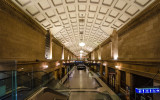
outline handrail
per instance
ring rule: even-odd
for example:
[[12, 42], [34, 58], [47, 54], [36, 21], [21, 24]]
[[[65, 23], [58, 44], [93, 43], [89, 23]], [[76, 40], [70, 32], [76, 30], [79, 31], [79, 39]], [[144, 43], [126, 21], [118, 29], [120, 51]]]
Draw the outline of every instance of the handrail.
[[[12, 90], [9, 91], [4, 95], [0, 97], [0, 100], [2, 99], [2, 100], [12, 95]], [[17, 87], [17, 91], [19, 92], [20, 91], [30, 90], [30, 88], [26, 87], [22, 86], [24, 87]]]
[[38, 100], [38, 97], [47, 92], [54, 94], [58, 96], [62, 96], [60, 97], [68, 99], [70, 97], [68, 96], [56, 91], [46, 87], [44, 87], [40, 89], [34, 93], [34, 94], [24, 100]]
[[49, 88], [46, 88], [43, 90], [45, 94], [45, 92], [50, 92], [55, 94], [58, 95], [66, 97], [69, 97], [65, 95], [60, 93], [61, 92], [58, 92]]

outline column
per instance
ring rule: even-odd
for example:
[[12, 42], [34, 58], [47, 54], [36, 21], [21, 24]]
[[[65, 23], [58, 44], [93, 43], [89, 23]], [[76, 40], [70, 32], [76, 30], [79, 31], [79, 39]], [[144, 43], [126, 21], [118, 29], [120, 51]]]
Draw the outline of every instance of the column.
[[116, 92], [119, 92], [120, 86], [120, 72], [117, 68], [116, 73], [116, 79], [115, 86]]
[[62, 78], [62, 73], [63, 61], [60, 61], [59, 72], [60, 78]]
[[111, 52], [112, 54], [111, 55], [114, 60], [117, 60], [118, 58], [118, 35], [116, 30], [113, 30], [112, 36], [110, 37], [112, 37], [111, 40], [112, 41], [111, 44]]
[[99, 71], [101, 76], [103, 76], [103, 62], [100, 63], [100, 67]]
[[108, 81], [108, 65], [106, 63], [105, 68], [105, 79], [107, 83]]
[[130, 94], [132, 87], [132, 74], [127, 72], [126, 73], [126, 99], [129, 100], [130, 100]]
[[55, 81], [56, 80], [58, 79], [58, 73], [56, 69], [54, 72]]
[[93, 66], [94, 68], [95, 73], [97, 69], [97, 66]]
[[101, 46], [99, 44], [98, 55], [98, 60], [101, 60]]
[[65, 65], [65, 76], [67, 73], [67, 67]]
[[61, 59], [64, 60], [64, 45], [62, 48], [62, 55]]

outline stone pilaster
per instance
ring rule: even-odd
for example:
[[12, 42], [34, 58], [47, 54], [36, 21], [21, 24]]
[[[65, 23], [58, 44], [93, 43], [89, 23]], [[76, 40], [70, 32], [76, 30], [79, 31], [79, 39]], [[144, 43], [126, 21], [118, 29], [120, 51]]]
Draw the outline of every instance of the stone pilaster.
[[116, 92], [119, 92], [120, 86], [120, 72], [117, 68], [116, 73], [116, 79], [115, 86]]
[[105, 68], [105, 79], [107, 83], [108, 80], [108, 67], [106, 63]]
[[130, 92], [132, 88], [132, 74], [127, 72], [126, 73], [126, 86], [127, 84], [126, 91], [126, 99], [129, 100], [130, 100]]
[[101, 62], [99, 72], [102, 77], [103, 75], [103, 62]]

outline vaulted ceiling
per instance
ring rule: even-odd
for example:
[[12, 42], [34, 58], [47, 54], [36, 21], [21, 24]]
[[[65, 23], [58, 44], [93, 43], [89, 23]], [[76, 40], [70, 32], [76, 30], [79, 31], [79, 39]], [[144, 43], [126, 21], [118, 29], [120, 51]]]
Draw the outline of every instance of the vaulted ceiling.
[[[38, 23], [45, 29], [50, 31], [56, 39], [60, 41], [63, 44], [71, 51], [76, 55], [79, 56], [80, 52], [80, 50], [84, 50], [83, 55], [87, 54], [93, 50], [100, 44], [109, 37], [112, 33], [113, 29], [119, 30], [121, 28], [142, 11], [153, 2], [155, 1], [153, 0], [12, 0], [12, 2], [16, 4], [19, 7], [34, 20]], [[84, 41], [85, 45], [86, 46], [80, 48], [79, 43]]]

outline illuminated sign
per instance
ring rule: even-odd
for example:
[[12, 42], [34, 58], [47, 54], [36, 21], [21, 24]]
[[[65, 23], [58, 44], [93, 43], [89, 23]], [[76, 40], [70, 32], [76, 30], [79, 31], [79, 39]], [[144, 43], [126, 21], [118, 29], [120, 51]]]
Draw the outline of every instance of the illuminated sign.
[[160, 93], [160, 88], [135, 88], [135, 92], [139, 94], [146, 93]]

